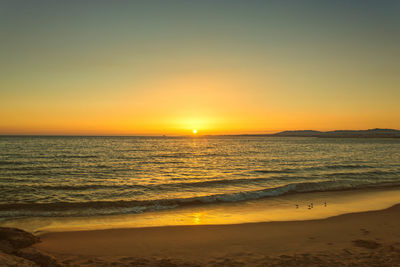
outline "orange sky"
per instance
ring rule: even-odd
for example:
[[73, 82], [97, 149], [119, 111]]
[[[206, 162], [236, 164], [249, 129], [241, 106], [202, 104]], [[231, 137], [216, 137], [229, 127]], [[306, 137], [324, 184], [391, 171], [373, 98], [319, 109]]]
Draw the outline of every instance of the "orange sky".
[[400, 23], [396, 11], [399, 7], [396, 3], [358, 5], [337, 3], [287, 4], [255, 2], [247, 6], [235, 1], [202, 1], [183, 4], [176, 1], [161, 1], [157, 3], [123, 3], [101, 2], [95, 5], [81, 6], [79, 2], [61, 4], [43, 1], [34, 6], [26, 2], [10, 2], [2, 5], [3, 14], [0, 18], [4, 40], [0, 48], [0, 99], [0, 134], [71, 134], [110, 135], [172, 135], [191, 134], [194, 128], [201, 134], [269, 133], [284, 130], [306, 129], [325, 130], [343, 129], [400, 128], [400, 93], [399, 36], [396, 32]]

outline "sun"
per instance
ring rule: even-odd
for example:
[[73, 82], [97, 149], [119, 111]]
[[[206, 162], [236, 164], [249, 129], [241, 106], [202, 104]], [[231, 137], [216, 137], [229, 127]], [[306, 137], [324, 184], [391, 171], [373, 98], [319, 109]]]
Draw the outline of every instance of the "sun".
[[193, 131], [193, 134], [197, 134], [197, 129], [193, 129], [192, 133]]

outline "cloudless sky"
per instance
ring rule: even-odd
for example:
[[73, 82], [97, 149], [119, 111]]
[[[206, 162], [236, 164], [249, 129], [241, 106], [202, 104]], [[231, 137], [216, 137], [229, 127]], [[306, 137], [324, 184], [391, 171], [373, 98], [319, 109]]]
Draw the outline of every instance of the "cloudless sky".
[[99, 1], [38, 1], [0, 0], [0, 134], [189, 134], [196, 128], [200, 134], [239, 133], [265, 133], [283, 130], [305, 129], [328, 130], [337, 129], [400, 128], [400, 1], [225, 1], [221, 0]]

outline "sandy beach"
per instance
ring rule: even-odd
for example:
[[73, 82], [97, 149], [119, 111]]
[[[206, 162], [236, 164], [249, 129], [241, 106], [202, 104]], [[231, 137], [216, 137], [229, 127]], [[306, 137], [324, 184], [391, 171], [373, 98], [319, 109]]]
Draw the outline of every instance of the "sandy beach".
[[302, 221], [257, 223], [228, 225], [177, 226], [137, 228], [47, 233], [40, 235], [41, 242], [34, 245], [36, 249], [54, 256], [60, 264], [74, 266], [234, 266], [340, 266], [344, 265], [359, 266], [400, 266], [400, 229], [398, 225], [400, 218], [400, 205], [396, 205], [388, 209], [340, 215], [326, 219]]

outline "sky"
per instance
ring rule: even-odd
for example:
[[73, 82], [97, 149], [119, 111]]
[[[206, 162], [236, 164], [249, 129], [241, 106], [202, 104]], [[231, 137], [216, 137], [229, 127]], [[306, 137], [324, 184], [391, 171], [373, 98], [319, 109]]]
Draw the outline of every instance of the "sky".
[[400, 128], [400, 15], [400, 1], [235, 1], [213, 0], [82, 1], [40, 1], [0, 0], [0, 134], [155, 135], [186, 135], [196, 129], [199, 134], [252, 134], [301, 129], [328, 130], [341, 129]]

